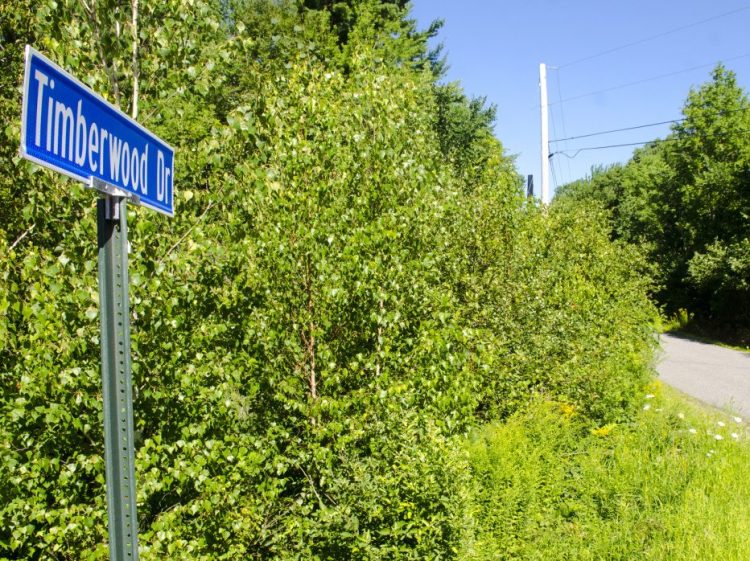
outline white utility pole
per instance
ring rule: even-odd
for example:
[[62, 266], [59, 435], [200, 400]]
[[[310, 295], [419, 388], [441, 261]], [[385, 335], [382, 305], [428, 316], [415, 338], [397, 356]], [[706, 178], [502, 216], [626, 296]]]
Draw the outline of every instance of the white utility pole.
[[549, 141], [548, 118], [547, 69], [545, 64], [541, 63], [539, 69], [540, 82], [539, 80], [541, 108], [541, 200], [544, 205], [550, 203], [549, 180]]

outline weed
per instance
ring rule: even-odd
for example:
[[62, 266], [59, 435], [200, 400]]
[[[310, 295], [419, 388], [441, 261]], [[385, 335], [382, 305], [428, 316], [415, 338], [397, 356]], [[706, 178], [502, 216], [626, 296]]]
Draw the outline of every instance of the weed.
[[643, 392], [643, 409], [632, 423], [590, 428], [582, 418], [567, 416], [558, 407], [542, 402], [502, 423], [491, 424], [474, 433], [466, 443], [473, 475], [477, 523], [464, 559], [646, 560], [688, 560], [703, 559], [742, 560], [750, 558], [750, 488], [742, 484], [750, 475], [750, 441], [743, 419], [710, 412], [684, 401], [670, 389], [652, 385]]

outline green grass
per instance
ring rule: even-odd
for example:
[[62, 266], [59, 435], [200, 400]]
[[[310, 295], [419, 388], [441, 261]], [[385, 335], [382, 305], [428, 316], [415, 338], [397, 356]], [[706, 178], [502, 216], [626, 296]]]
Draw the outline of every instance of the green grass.
[[524, 559], [543, 560], [750, 560], [750, 442], [746, 425], [727, 415], [705, 409], [656, 384], [644, 393], [644, 408], [630, 424], [589, 427], [568, 407], [541, 402], [530, 410], [503, 423], [489, 425], [476, 432], [466, 443], [473, 481], [472, 513], [461, 558], [476, 560]]

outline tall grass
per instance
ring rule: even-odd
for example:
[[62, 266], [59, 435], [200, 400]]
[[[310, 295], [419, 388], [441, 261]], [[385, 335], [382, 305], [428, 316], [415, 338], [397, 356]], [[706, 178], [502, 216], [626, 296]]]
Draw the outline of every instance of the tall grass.
[[569, 405], [541, 403], [503, 423], [491, 424], [474, 433], [466, 443], [473, 483], [473, 524], [469, 524], [462, 558], [474, 560], [528, 559], [539, 560], [750, 560], [750, 442], [746, 425], [739, 418], [704, 410], [656, 384], [645, 391], [643, 409], [630, 424], [588, 427]]

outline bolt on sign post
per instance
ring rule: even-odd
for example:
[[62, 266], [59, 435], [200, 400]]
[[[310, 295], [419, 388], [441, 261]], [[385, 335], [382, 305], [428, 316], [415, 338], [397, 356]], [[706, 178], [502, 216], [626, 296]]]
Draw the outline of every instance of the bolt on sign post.
[[110, 561], [138, 561], [138, 548], [134, 456], [128, 282], [127, 200], [170, 216], [174, 215], [173, 204], [174, 150], [161, 139], [144, 128], [28, 45], [25, 54], [21, 140], [20, 152], [23, 157], [82, 182], [103, 194], [97, 205], [102, 372], [105, 450]]

